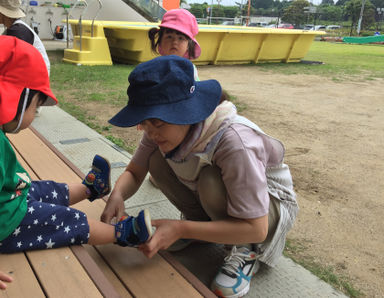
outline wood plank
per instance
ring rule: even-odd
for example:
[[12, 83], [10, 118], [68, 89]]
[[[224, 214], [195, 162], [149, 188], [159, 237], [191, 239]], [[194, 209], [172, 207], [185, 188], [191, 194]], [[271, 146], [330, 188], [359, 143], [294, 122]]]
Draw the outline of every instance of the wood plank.
[[[25, 253], [30, 259], [32, 266], [36, 272], [37, 277], [43, 285], [47, 294], [56, 296], [59, 292], [68, 295], [78, 295], [85, 290], [88, 294], [97, 295], [94, 297], [102, 296], [100, 292], [107, 297], [117, 297], [119, 296], [94, 262], [87, 254], [84, 248], [72, 246], [71, 248], [67, 247], [61, 248], [63, 254], [65, 254], [65, 260], [74, 260], [70, 263], [66, 262], [59, 264], [55, 263], [55, 252], [44, 250]], [[30, 130], [25, 130], [21, 136], [23, 140], [28, 142], [28, 150], [22, 144], [20, 135], [12, 135], [10, 139], [15, 149], [19, 161], [22, 165], [30, 174], [33, 180], [38, 178], [49, 179], [43, 176], [46, 175], [45, 167], [46, 163], [41, 164], [41, 160], [37, 158], [30, 160], [30, 155], [38, 155], [35, 150], [38, 148], [42, 154], [47, 154], [47, 148]], [[71, 175], [69, 179], [80, 181], [80, 178], [66, 167], [62, 167], [53, 172], [59, 172], [61, 177], [65, 180], [67, 174]], [[53, 267], [58, 265], [62, 266], [64, 263], [67, 267], [64, 273], [63, 269], [58, 272], [59, 276], [54, 278], [48, 273]], [[41, 265], [41, 260], [46, 259], [47, 255], [53, 256], [49, 263], [45, 263], [44, 269]], [[58, 286], [56, 280], [61, 280], [61, 285], [66, 285], [73, 284], [72, 287], [65, 286], [65, 291]], [[76, 272], [76, 275], [67, 273], [67, 272]], [[76, 283], [78, 280], [82, 280], [81, 284]], [[82, 256], [78, 260], [78, 255]], [[54, 166], [53, 162], [50, 166]], [[33, 171], [30, 167], [34, 167]]]
[[79, 182], [79, 176], [63, 163], [61, 159], [47, 146], [29, 129], [25, 129], [18, 133], [19, 134], [10, 135], [9, 138], [12, 144], [18, 151], [24, 160], [27, 160], [27, 164], [36, 172], [41, 180], [51, 180], [59, 182], [71, 183], [75, 183]]
[[0, 268], [3, 272], [8, 273], [14, 278], [13, 282], [8, 284], [8, 288], [4, 291], [0, 290], [0, 297], [35, 297], [33, 298], [45, 297], [44, 293], [40, 286], [28, 261], [24, 253], [16, 253], [14, 254], [0, 254]]
[[111, 244], [109, 245], [97, 246], [97, 249], [109, 263], [119, 277], [128, 287], [134, 296], [139, 297], [175, 298], [184, 297], [202, 297], [198, 291], [186, 280], [168, 263], [158, 254], [151, 259], [147, 258], [135, 248], [122, 247]]
[[27, 254], [39, 280], [46, 293], [50, 297], [103, 297], [97, 288], [87, 274], [71, 250], [67, 247], [64, 247], [55, 249], [30, 251]]
[[88, 253], [113, 286], [116, 291], [120, 296], [121, 297], [126, 297], [128, 298], [133, 297], [126, 285], [122, 283], [122, 282], [118, 277], [112, 269], [106, 262], [102, 256], [96, 249], [94, 246], [89, 245], [85, 245], [83, 246]]

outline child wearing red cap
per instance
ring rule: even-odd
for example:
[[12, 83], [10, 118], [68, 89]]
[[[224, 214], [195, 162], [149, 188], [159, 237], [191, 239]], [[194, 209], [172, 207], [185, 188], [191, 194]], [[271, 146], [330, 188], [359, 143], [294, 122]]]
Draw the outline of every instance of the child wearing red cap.
[[[52, 181], [32, 181], [26, 170], [21, 166], [5, 133], [16, 133], [28, 127], [34, 119], [36, 108], [42, 105], [55, 105], [57, 101], [50, 88], [47, 69], [40, 53], [31, 45], [14, 37], [0, 35], [0, 186], [0, 253], [11, 253], [28, 250], [43, 249], [86, 243], [95, 244], [117, 243], [123, 246], [134, 246], [147, 240], [151, 235], [150, 215], [146, 210], [141, 211], [138, 217], [124, 217], [116, 225], [106, 224], [99, 221], [87, 218], [86, 214], [69, 206], [85, 199], [92, 201], [108, 194], [111, 188], [110, 175], [110, 166], [107, 160], [97, 155], [93, 159], [92, 169], [81, 183], [69, 185]], [[8, 280], [3, 275], [0, 280]]]

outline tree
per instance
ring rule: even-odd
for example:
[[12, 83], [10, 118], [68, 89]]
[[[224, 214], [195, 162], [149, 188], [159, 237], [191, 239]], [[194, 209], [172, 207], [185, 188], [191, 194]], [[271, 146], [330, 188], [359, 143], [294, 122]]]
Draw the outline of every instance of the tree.
[[224, 6], [223, 8], [225, 17], [228, 18], [235, 18], [237, 15], [239, 11], [239, 8], [235, 6]]
[[342, 20], [343, 12], [343, 8], [339, 6], [331, 5], [322, 5], [319, 7], [321, 15], [321, 20], [331, 21], [338, 22], [341, 20]]
[[[357, 24], [360, 14], [362, 4], [361, 0], [351, 0], [347, 2], [346, 2], [344, 6], [344, 13], [347, 17], [351, 19], [351, 28], [350, 35], [352, 35], [352, 31], [353, 29]], [[372, 4], [369, 0], [367, 0], [365, 4], [365, 5], [362, 24], [361, 23], [361, 28], [367, 28], [375, 22], [374, 16], [375, 14], [374, 6]]]
[[305, 22], [307, 18], [306, 14], [304, 12], [304, 7], [308, 7], [310, 5], [308, 1], [304, 0], [296, 0], [292, 2], [291, 1], [291, 5], [285, 9], [282, 16], [282, 21], [287, 22], [292, 24], [296, 27], [297, 27]]
[[256, 9], [261, 8], [265, 9], [272, 8], [274, 3], [274, 1], [272, 0], [251, 0], [251, 6]]

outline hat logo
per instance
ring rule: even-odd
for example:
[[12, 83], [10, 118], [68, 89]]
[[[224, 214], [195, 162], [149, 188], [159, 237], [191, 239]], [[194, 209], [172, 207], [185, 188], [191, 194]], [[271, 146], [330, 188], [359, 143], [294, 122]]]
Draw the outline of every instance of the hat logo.
[[193, 86], [195, 85], [191, 86], [190, 91], [190, 93], [193, 93], [195, 90], [195, 86]]

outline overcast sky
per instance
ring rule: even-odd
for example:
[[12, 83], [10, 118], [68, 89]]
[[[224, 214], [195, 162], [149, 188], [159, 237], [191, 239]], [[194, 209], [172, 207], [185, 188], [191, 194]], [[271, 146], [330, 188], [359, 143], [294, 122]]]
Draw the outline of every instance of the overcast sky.
[[[226, 6], [230, 6], [235, 5], [236, 2], [241, 3], [241, 0], [221, 0], [220, 3], [221, 4]], [[211, 5], [212, 1], [212, 0], [187, 0], [187, 1], [189, 4], [194, 3], [202, 3], [206, 2]], [[322, 0], [309, 0], [309, 2], [314, 4], [317, 5], [322, 2], [320, 1]], [[245, 4], [246, 4], [248, 0], [242, 0], [244, 5]], [[217, 4], [217, 0], [213, 0], [213, 3], [213, 4]]]

